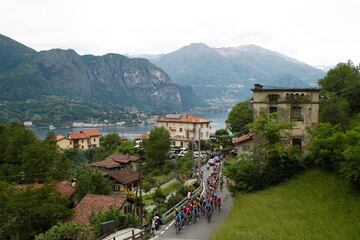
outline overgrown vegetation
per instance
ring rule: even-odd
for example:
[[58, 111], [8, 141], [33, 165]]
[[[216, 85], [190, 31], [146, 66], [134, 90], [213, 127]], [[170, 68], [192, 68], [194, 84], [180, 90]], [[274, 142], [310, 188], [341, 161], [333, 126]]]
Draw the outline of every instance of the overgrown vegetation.
[[311, 131], [312, 136], [312, 140], [308, 148], [308, 154], [306, 158], [306, 162], [308, 166], [316, 166], [328, 170], [336, 172], [350, 181], [355, 188], [360, 188], [360, 107], [360, 66], [355, 66], [350, 61], [347, 63], [339, 63], [335, 68], [331, 69], [325, 77], [319, 81], [322, 88], [321, 95], [322, 93], [320, 113], [321, 121], [316, 128]]
[[44, 233], [40, 234], [35, 237], [35, 240], [87, 240], [92, 233], [90, 228], [88, 225], [77, 223], [72, 222], [69, 222], [65, 223], [60, 223], [55, 225], [47, 231]]
[[94, 214], [91, 215], [90, 220], [91, 226], [92, 224], [94, 234], [98, 237], [102, 236], [101, 235], [101, 228], [100, 230], [101, 223], [108, 222], [106, 221], [114, 220], [116, 229], [121, 229], [138, 223], [138, 220], [134, 215], [130, 214], [123, 214], [117, 209], [112, 207], [107, 210], [107, 211]]
[[69, 200], [64, 198], [57, 192], [52, 184], [47, 184], [40, 188], [35, 188], [29, 187], [22, 190], [17, 189], [13, 186], [0, 181], [0, 239], [23, 239], [21, 240], [33, 239], [35, 235], [46, 231], [51, 227], [60, 221], [71, 215], [71, 211], [69, 208]]
[[294, 176], [303, 170], [303, 165], [301, 156], [299, 150], [294, 148], [286, 148], [281, 142], [281, 136], [285, 134], [285, 130], [289, 129], [292, 126], [287, 123], [282, 122], [276, 113], [269, 114], [267, 113], [261, 113], [256, 122], [255, 122], [250, 125], [253, 132], [262, 140], [262, 144], [257, 147], [257, 150], [254, 155], [251, 153], [245, 153], [236, 158], [231, 159], [227, 161], [224, 170], [225, 175], [233, 180], [234, 184], [230, 185], [229, 188], [232, 192], [243, 191], [253, 191], [265, 188], [272, 185], [282, 182]]
[[0, 124], [0, 179], [7, 182], [24, 183], [32, 183], [36, 181], [41, 181], [43, 182], [50, 179], [62, 180], [68, 176], [68, 171], [72, 165], [70, 160], [63, 154], [56, 144], [55, 136], [52, 134], [48, 135], [44, 142], [38, 139], [31, 130], [26, 129], [23, 125], [17, 123], [13, 123], [8, 125], [4, 125]]

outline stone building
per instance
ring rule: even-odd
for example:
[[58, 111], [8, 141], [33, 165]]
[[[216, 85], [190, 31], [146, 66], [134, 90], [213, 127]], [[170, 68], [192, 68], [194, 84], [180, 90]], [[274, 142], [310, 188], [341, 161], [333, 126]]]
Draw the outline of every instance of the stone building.
[[210, 129], [211, 131], [210, 121], [206, 119], [186, 114], [170, 114], [165, 117], [160, 117], [157, 121], [157, 127], [165, 127], [169, 131], [172, 142], [173, 140], [173, 145], [179, 147], [185, 147], [189, 148], [193, 142], [196, 149], [199, 143], [202, 144], [206, 142], [210, 139]]
[[[319, 97], [320, 89], [314, 88], [266, 88], [259, 84], [255, 84], [255, 87], [252, 89], [253, 93], [252, 105], [254, 113], [254, 120], [258, 117], [262, 111], [271, 113], [273, 112], [277, 112], [282, 120], [293, 124], [292, 129], [288, 131], [288, 136], [283, 140], [286, 144], [299, 146], [302, 152], [303, 152], [310, 139], [310, 134], [307, 130], [315, 127], [319, 119]], [[254, 144], [259, 143], [259, 138], [256, 142], [256, 135]]]

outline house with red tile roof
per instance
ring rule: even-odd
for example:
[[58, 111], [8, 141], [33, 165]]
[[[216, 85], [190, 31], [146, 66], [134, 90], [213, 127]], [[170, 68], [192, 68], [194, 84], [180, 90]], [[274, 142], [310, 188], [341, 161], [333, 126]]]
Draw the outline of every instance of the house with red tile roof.
[[133, 170], [136, 171], [138, 167], [138, 163], [140, 159], [140, 156], [136, 155], [122, 154], [112, 154], [105, 159], [101, 161], [95, 162], [90, 164], [90, 166], [98, 169], [104, 172], [109, 172], [119, 170], [123, 168], [128, 168]]
[[119, 170], [106, 173], [106, 174], [103, 175], [111, 180], [113, 184], [114, 191], [124, 192], [125, 193], [129, 192], [133, 192], [137, 186], [139, 182], [140, 176], [140, 174], [136, 172], [126, 168], [125, 169], [121, 169]]
[[69, 133], [66, 137], [61, 135], [56, 136], [57, 144], [60, 148], [65, 149], [73, 148], [78, 149], [83, 149], [83, 150], [96, 148], [100, 146], [100, 138], [102, 134], [101, 133], [98, 129], [91, 129], [87, 130], [83, 130], [78, 133]]
[[236, 144], [237, 154], [239, 155], [244, 152], [253, 152], [254, 146], [254, 137], [252, 133], [248, 133], [248, 134], [243, 135], [239, 137], [234, 140], [235, 146]]
[[91, 215], [97, 213], [107, 211], [111, 207], [118, 209], [123, 212], [124, 210], [123, 208], [126, 202], [126, 197], [120, 194], [114, 195], [101, 195], [91, 194], [87, 193], [79, 203], [74, 209], [74, 214], [67, 220], [71, 222], [76, 222], [85, 224], [89, 224], [89, 219]]
[[[59, 193], [64, 197], [67, 198], [71, 198], [76, 191], [75, 185], [76, 184], [69, 181], [65, 181], [65, 180], [55, 184], [55, 190]], [[39, 189], [40, 188], [44, 187], [44, 184], [42, 183], [36, 183], [32, 184], [21, 184], [15, 185], [15, 189], [22, 191], [24, 191], [29, 188]]]
[[165, 117], [159, 117], [157, 120], [157, 127], [162, 127], [166, 128], [169, 132], [174, 146], [181, 147], [190, 147], [193, 143], [195, 148], [202, 143], [206, 143], [210, 138], [210, 134], [211, 128], [210, 123], [212, 122], [206, 119], [191, 115], [187, 114], [169, 114]]

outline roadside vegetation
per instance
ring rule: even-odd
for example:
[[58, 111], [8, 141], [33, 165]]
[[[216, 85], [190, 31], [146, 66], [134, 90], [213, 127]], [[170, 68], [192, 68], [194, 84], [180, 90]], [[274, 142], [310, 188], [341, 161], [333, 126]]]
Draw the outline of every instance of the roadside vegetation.
[[211, 240], [231, 240], [235, 239], [250, 240], [261, 240], [315, 239], [319, 240], [338, 239], [356, 239], [360, 234], [360, 198], [358, 193], [352, 191], [350, 184], [345, 180], [329, 172], [318, 170], [309, 170], [304, 174], [299, 176], [292, 180], [278, 186], [265, 190], [253, 193], [238, 193], [234, 200], [234, 205], [230, 214], [226, 221], [215, 233]]

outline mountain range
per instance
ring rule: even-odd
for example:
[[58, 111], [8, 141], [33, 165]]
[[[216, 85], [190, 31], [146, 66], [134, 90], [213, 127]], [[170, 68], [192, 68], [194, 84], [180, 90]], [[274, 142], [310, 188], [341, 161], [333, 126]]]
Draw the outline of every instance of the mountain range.
[[190, 87], [183, 87], [173, 83], [168, 74], [144, 58], [129, 58], [125, 56], [111, 53], [102, 56], [86, 55], [81, 56], [73, 50], [52, 49], [38, 52], [6, 36], [0, 35], [0, 100], [7, 101], [23, 101], [28, 99], [37, 100], [55, 96], [84, 100], [84, 105], [90, 102], [96, 102], [114, 104], [126, 107], [134, 107], [151, 111], [163, 112], [170, 111], [178, 111], [190, 108], [195, 104], [201, 104], [201, 100], [195, 95]]
[[255, 45], [246, 45], [237, 47], [217, 48], [212, 48], [202, 43], [194, 43], [167, 54], [155, 55], [141, 55], [141, 57], [145, 57], [168, 73], [175, 83], [182, 85], [190, 85], [199, 95], [208, 100], [220, 95], [225, 96], [232, 97], [237, 100], [249, 97], [251, 93], [250, 90], [254, 83], [260, 83], [264, 85], [278, 87], [303, 87], [316, 86], [318, 80], [324, 76], [324, 71], [279, 53], [265, 49]]

